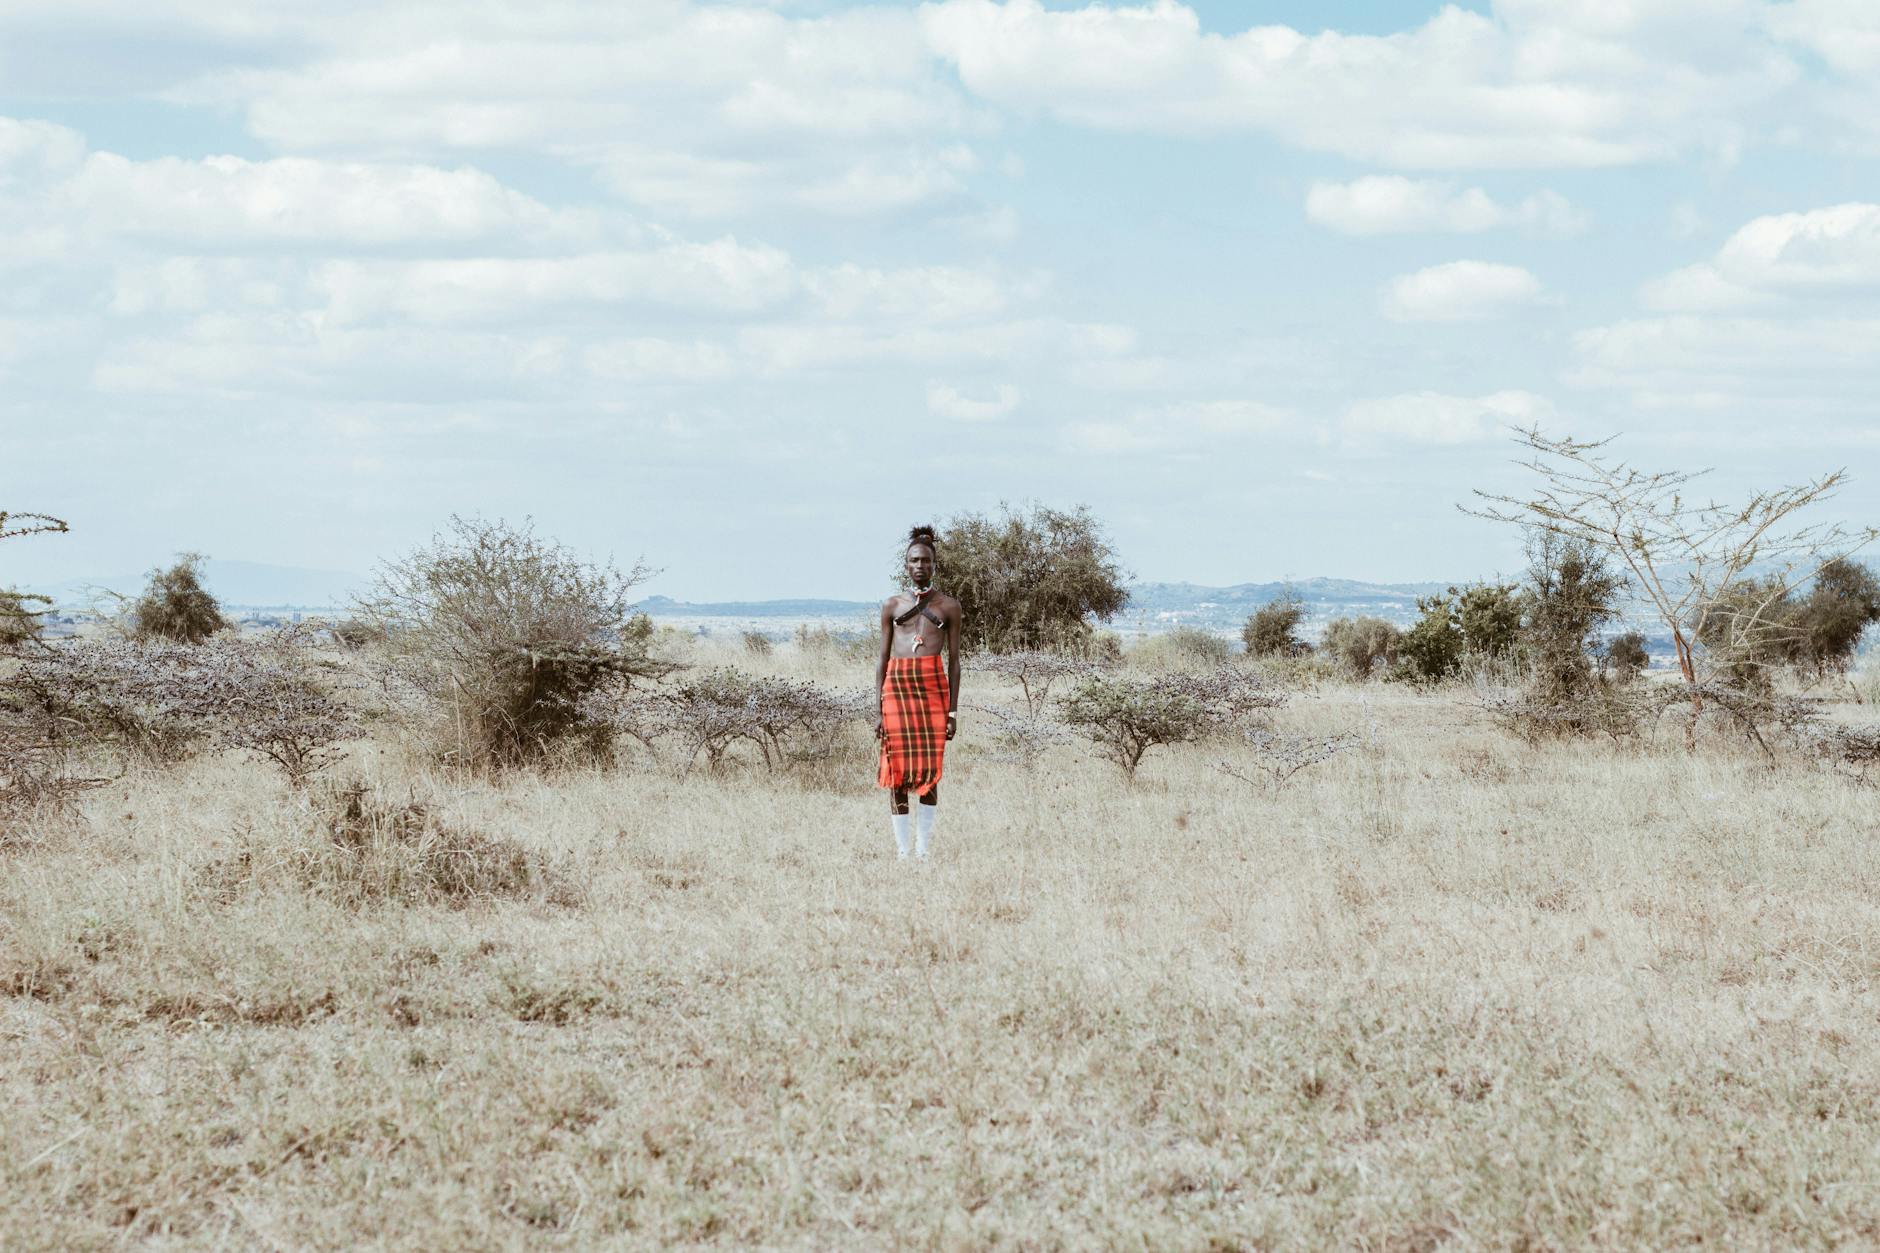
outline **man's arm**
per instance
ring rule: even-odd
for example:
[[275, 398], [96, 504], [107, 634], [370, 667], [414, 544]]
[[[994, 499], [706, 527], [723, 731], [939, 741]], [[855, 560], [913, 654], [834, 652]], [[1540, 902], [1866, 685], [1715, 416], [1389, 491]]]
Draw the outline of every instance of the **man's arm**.
[[947, 738], [951, 739], [957, 731], [957, 712], [962, 675], [959, 657], [959, 642], [963, 609], [956, 600], [952, 607], [952, 611], [947, 617], [947, 636], [949, 687]]
[[874, 729], [878, 738], [882, 735], [884, 712], [881, 706], [882, 695], [893, 639], [893, 615], [894, 602], [891, 598], [883, 604], [880, 615], [881, 637], [876, 676], [875, 691], [877, 698], [877, 719]]

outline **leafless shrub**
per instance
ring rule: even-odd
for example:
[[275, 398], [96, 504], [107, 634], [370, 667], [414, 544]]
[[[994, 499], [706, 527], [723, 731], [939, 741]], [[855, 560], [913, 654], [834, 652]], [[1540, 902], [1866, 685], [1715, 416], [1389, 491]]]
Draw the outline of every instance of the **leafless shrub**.
[[753, 630], [746, 630], [741, 633], [741, 641], [746, 652], [755, 657], [770, 657], [773, 651], [773, 643], [764, 632]]
[[1248, 749], [1253, 769], [1259, 772], [1258, 779], [1231, 763], [1223, 760], [1218, 767], [1224, 774], [1242, 781], [1279, 790], [1302, 771], [1360, 746], [1363, 740], [1355, 732], [1328, 736], [1280, 733], [1261, 727], [1250, 727], [1243, 732], [1243, 740]]
[[1029, 768], [1036, 765], [1045, 752], [1054, 746], [1069, 743], [1072, 737], [1068, 727], [1030, 707], [1020, 708], [977, 704], [973, 709], [990, 717], [994, 730], [994, 740], [999, 749], [992, 757]]
[[583, 720], [584, 699], [598, 690], [672, 672], [650, 647], [655, 631], [649, 619], [631, 613], [629, 591], [649, 573], [643, 566], [625, 572], [581, 560], [556, 542], [538, 538], [528, 526], [455, 518], [431, 544], [383, 566], [370, 597], [358, 606], [360, 618], [386, 632], [385, 664], [397, 670], [397, 685], [424, 695], [436, 720], [431, 727], [443, 759], [473, 770], [503, 769], [542, 762], [558, 744], [595, 733]]
[[[1770, 611], [1797, 585], [1816, 579], [1839, 560], [1880, 536], [1877, 528], [1796, 522], [1801, 512], [1832, 497], [1847, 481], [1841, 470], [1798, 485], [1757, 492], [1739, 504], [1724, 504], [1692, 494], [1702, 471], [1645, 471], [1609, 457], [1608, 442], [1549, 437], [1536, 428], [1516, 434], [1540, 483], [1529, 497], [1478, 492], [1482, 505], [1465, 511], [1494, 520], [1540, 529], [1610, 560], [1651, 608], [1672, 640], [1689, 709], [1685, 745], [1693, 749], [1709, 686], [1722, 681], [1731, 720], [1781, 709], [1744, 698], [1744, 671], [1784, 628]], [[1757, 568], [1773, 572], [1756, 579]]]
[[67, 745], [44, 739], [32, 725], [15, 720], [0, 709], [0, 847], [6, 843], [14, 832], [35, 820], [49, 817], [68, 818], [75, 814], [77, 798], [84, 792], [109, 781], [103, 778], [74, 776], [71, 772], [73, 755]]
[[383, 625], [353, 617], [349, 617], [335, 621], [314, 623], [314, 627], [322, 632], [341, 648], [355, 652], [388, 642], [388, 634]]
[[1113, 762], [1133, 778], [1143, 756], [1153, 747], [1194, 742], [1223, 734], [1285, 703], [1285, 695], [1260, 676], [1238, 666], [1197, 673], [1176, 672], [1148, 678], [1125, 675], [1093, 675], [1079, 683], [1059, 701], [1066, 724], [1093, 744], [1099, 755]]
[[1880, 764], [1880, 722], [1854, 725], [1837, 724], [1819, 725], [1811, 729], [1806, 744], [1816, 757], [1842, 768], [1854, 779], [1870, 785], [1873, 781], [1871, 770]]
[[1558, 735], [1604, 735], [1616, 742], [1636, 740], [1656, 726], [1667, 712], [1696, 698], [1704, 702], [1704, 711], [1686, 731], [1690, 736], [1703, 727], [1740, 734], [1772, 761], [1780, 748], [1802, 746], [1812, 741], [1820, 716], [1820, 701], [1786, 695], [1764, 686], [1739, 687], [1714, 678], [1696, 685], [1598, 682], [1551, 702], [1531, 690], [1487, 693], [1480, 701], [1482, 709], [1511, 732], [1532, 743]]
[[1002, 677], [1018, 684], [1030, 715], [1037, 716], [1045, 707], [1052, 686], [1061, 680], [1089, 675], [1101, 667], [1102, 663], [1060, 652], [1027, 649], [1003, 653], [979, 653], [972, 658], [971, 665], [974, 671]]
[[331, 690], [332, 679], [319, 676], [300, 636], [290, 634], [261, 640], [222, 638], [201, 646], [113, 639], [66, 643], [21, 656], [12, 672], [0, 681], [0, 703], [44, 742], [69, 750], [98, 746], [153, 764], [173, 763], [205, 748], [242, 749], [277, 764], [296, 788], [339, 758], [340, 745], [360, 734], [359, 715]]
[[1616, 742], [1636, 739], [1649, 729], [1666, 707], [1664, 690], [1616, 682], [1597, 682], [1549, 697], [1531, 686], [1520, 689], [1489, 691], [1480, 698], [1480, 708], [1506, 731], [1531, 744], [1552, 738], [1603, 735]]
[[738, 742], [754, 746], [768, 768], [776, 770], [826, 753], [844, 728], [872, 717], [873, 705], [864, 693], [838, 693], [810, 682], [758, 676], [730, 667], [720, 667], [595, 707], [596, 715], [613, 719], [621, 732], [647, 743], [662, 737], [676, 741], [690, 767], [702, 754], [710, 768], [719, 766]]
[[540, 855], [513, 839], [453, 827], [420, 800], [392, 801], [360, 782], [329, 788], [318, 799], [320, 842], [298, 862], [303, 880], [311, 887], [330, 892], [350, 904], [389, 902], [440, 903], [458, 907], [491, 898], [541, 899], [560, 906], [579, 903], [580, 895], [570, 880]]

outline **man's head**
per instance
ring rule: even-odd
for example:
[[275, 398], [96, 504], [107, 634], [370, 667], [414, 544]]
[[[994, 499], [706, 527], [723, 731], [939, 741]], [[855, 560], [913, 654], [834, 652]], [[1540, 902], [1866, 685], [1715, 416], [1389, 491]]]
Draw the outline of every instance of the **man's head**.
[[905, 553], [905, 568], [908, 579], [917, 588], [923, 589], [930, 585], [934, 576], [937, 559], [937, 534], [931, 525], [918, 525], [911, 529]]

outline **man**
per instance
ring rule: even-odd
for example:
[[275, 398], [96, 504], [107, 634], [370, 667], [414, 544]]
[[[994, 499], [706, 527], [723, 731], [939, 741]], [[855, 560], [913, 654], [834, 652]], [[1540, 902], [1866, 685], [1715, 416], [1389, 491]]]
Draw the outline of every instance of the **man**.
[[[928, 857], [934, 830], [945, 743], [956, 735], [960, 668], [959, 664], [960, 602], [932, 587], [937, 561], [937, 534], [931, 526], [913, 527], [905, 553], [905, 571], [912, 593], [891, 597], [882, 607], [880, 620], [882, 633], [877, 679], [880, 700], [876, 734], [882, 745], [877, 785], [890, 790], [891, 818], [899, 858]], [[919, 797], [917, 820], [909, 812], [909, 792]], [[943, 672], [941, 654], [943, 645], [947, 656]]]

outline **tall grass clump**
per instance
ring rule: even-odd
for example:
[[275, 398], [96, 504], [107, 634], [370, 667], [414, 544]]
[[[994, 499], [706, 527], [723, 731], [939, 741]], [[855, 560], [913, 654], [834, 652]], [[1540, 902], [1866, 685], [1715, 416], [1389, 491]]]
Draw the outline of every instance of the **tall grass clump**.
[[1212, 670], [1227, 664], [1232, 654], [1232, 647], [1228, 640], [1196, 627], [1182, 626], [1162, 634], [1145, 638], [1128, 653], [1128, 660], [1132, 666], [1146, 670]]
[[431, 742], [440, 759], [476, 771], [504, 770], [542, 762], [557, 748], [598, 732], [583, 713], [585, 699], [602, 689], [662, 675], [673, 669], [653, 656], [651, 621], [631, 612], [630, 591], [651, 573], [640, 564], [623, 573], [614, 566], [584, 561], [555, 541], [537, 536], [530, 526], [455, 517], [431, 543], [383, 565], [368, 596], [356, 608], [359, 617], [384, 629], [386, 662], [420, 696]]

